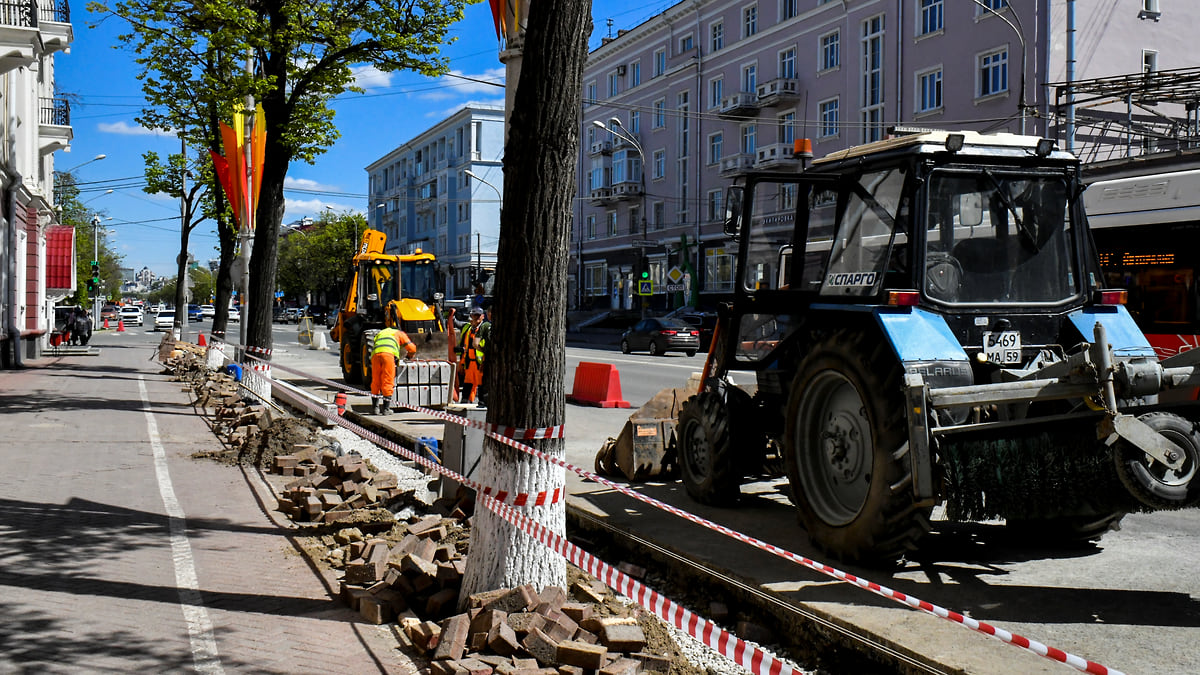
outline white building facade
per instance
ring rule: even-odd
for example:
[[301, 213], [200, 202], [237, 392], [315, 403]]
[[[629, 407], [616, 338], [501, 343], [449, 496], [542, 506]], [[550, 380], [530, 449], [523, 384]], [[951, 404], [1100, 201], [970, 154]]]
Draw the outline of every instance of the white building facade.
[[39, 357], [53, 329], [53, 303], [74, 291], [75, 276], [73, 229], [59, 227], [54, 205], [54, 151], [68, 148], [73, 136], [68, 99], [59, 96], [55, 84], [54, 55], [69, 48], [73, 35], [67, 0], [12, 0], [0, 10], [0, 98], [3, 102], [3, 141], [0, 145], [0, 366], [20, 366], [25, 359]]
[[387, 235], [386, 253], [434, 252], [444, 279], [446, 299], [469, 297], [480, 280], [488, 287], [495, 269], [503, 179], [504, 111], [500, 107], [466, 106], [366, 167], [369, 184], [368, 222]]

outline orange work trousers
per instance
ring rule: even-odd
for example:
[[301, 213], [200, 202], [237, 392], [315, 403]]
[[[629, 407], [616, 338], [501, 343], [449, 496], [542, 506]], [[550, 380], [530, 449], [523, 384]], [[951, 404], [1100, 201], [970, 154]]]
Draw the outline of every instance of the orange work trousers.
[[391, 354], [384, 352], [373, 354], [371, 362], [371, 370], [372, 374], [371, 391], [372, 395], [380, 395], [391, 398], [393, 393], [396, 377], [396, 358]]

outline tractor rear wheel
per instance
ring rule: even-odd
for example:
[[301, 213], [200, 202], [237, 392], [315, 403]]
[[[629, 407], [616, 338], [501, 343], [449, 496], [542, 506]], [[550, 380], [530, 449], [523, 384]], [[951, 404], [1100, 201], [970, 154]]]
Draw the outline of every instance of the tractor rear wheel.
[[794, 503], [812, 542], [820, 549], [845, 561], [868, 563], [891, 563], [916, 546], [915, 542], [928, 531], [931, 506], [919, 506], [913, 498], [901, 385], [901, 369], [891, 356], [886, 341], [853, 332], [841, 332], [817, 342], [799, 366], [789, 399], [785, 438], [785, 460]]
[[722, 397], [718, 393], [705, 391], [684, 401], [678, 417], [677, 430], [677, 447], [682, 477], [686, 489], [691, 498], [700, 503], [715, 506], [730, 506], [739, 499], [741, 477], [738, 463], [731, 448], [729, 412]]
[[355, 348], [354, 341], [347, 336], [343, 336], [343, 339], [340, 344], [340, 358], [343, 380], [350, 385], [361, 384], [360, 372], [357, 367], [353, 359]]

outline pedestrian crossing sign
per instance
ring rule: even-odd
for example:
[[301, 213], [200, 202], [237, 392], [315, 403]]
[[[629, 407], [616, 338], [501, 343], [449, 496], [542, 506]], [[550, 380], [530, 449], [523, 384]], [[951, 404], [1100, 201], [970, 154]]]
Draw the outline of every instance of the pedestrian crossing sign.
[[639, 280], [637, 292], [638, 295], [653, 295], [653, 282], [650, 280]]

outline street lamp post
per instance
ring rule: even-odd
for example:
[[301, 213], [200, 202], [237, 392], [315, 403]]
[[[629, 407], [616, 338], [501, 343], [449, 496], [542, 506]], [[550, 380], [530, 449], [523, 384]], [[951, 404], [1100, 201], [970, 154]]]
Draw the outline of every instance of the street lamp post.
[[[497, 187], [469, 170], [464, 170], [464, 174], [474, 179], [487, 186], [496, 192], [499, 201], [501, 214], [503, 210], [503, 196], [501, 192]], [[483, 272], [482, 268], [481, 249], [480, 237], [478, 232], [476, 232], [477, 238], [476, 252], [477, 254], [477, 266], [476, 279], [480, 278]]]
[[[625, 129], [620, 119], [614, 116], [610, 118], [608, 126], [597, 120], [592, 121], [597, 128], [603, 129], [632, 145], [641, 159], [640, 186], [642, 242], [639, 247], [641, 264], [641, 270], [648, 273], [648, 262], [645, 245], [648, 237], [647, 226], [647, 211], [645, 178], [646, 170], [646, 159], [643, 148], [631, 132]], [[641, 317], [645, 318], [647, 314], [649, 301], [642, 295], [641, 304]]]
[[98, 154], [93, 158], [75, 166], [69, 169], [59, 171], [59, 173], [70, 173], [81, 167], [96, 161], [102, 160], [106, 158], [106, 154]]

